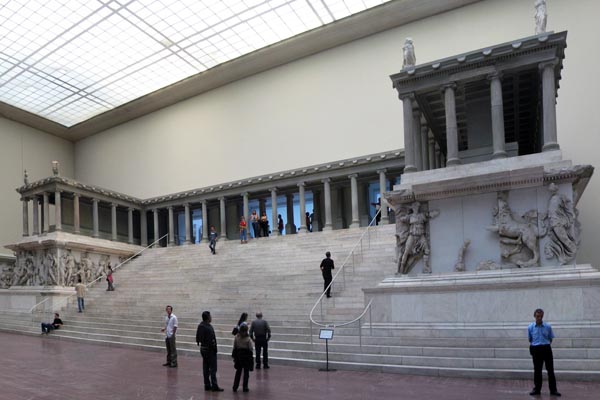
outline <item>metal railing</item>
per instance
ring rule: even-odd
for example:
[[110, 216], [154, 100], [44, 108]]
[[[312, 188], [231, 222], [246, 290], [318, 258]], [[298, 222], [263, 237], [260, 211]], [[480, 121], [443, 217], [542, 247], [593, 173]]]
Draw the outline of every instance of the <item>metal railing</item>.
[[[34, 305], [28, 312], [32, 314], [37, 313], [41, 314], [46, 313], [52, 313], [68, 305], [70, 300], [72, 300], [76, 296], [76, 292], [69, 295], [60, 299], [55, 306], [52, 307], [52, 310], [38, 310], [40, 306], [44, 305], [48, 301], [54, 297], [47, 297], [43, 300]], [[152, 247], [169, 235], [167, 233], [149, 245], [145, 247], [136, 253], [125, 260], [116, 265], [112, 270], [114, 272], [121, 268], [125, 264], [129, 262], [129, 261], [143, 253], [147, 249]], [[90, 287], [100, 280], [105, 276], [101, 275], [92, 281], [86, 284], [86, 289]]]
[[[334, 283], [340, 274], [342, 274], [342, 282], [337, 282], [342, 284], [344, 290], [346, 287], [346, 279], [345, 270], [351, 260], [352, 273], [354, 273], [357, 262], [362, 262], [363, 258], [363, 252], [366, 245], [369, 250], [371, 246], [371, 231], [376, 222], [381, 210], [379, 210], [369, 224], [366, 230], [355, 244], [328, 286], [324, 290], [312, 308], [309, 315], [310, 323], [310, 328], [311, 346], [313, 343], [313, 334], [312, 336], [313, 325], [317, 326], [333, 328], [351, 325], [355, 322], [359, 322], [358, 331], [359, 329], [359, 343], [362, 348], [361, 320], [369, 310], [369, 321], [370, 331], [372, 334], [371, 306], [372, 300], [367, 304], [361, 314], [350, 321], [339, 323], [332, 322], [328, 323], [314, 321], [314, 313], [317, 307], [320, 306], [320, 311], [321, 321], [323, 320], [323, 300], [327, 290], [332, 288]], [[336, 296], [332, 296], [332, 306], [335, 307], [335, 300]]]

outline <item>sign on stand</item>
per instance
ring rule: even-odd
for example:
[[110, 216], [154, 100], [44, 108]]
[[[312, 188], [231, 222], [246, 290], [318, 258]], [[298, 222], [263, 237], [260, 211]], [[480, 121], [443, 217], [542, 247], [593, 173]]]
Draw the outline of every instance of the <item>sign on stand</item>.
[[325, 328], [327, 329], [322, 329], [320, 330], [319, 337], [321, 340], [325, 340], [326, 346], [326, 368], [324, 369], [322, 368], [318, 370], [320, 371], [328, 371], [326, 372], [335, 371], [337, 370], [333, 369], [329, 369], [328, 352], [328, 341], [333, 339], [334, 330], [331, 328]]

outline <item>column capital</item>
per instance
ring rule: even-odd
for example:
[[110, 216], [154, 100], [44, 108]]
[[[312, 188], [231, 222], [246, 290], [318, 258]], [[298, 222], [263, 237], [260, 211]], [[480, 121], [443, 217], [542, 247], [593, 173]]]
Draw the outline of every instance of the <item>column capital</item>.
[[325, 178], [320, 181], [323, 183], [329, 183], [331, 182], [331, 178]]
[[219, 199], [217, 200], [221, 201], [225, 201], [225, 196], [221, 196], [217, 198]]
[[298, 187], [303, 187], [305, 186], [305, 182], [303, 181], [298, 183], [297, 184]]
[[486, 78], [487, 80], [492, 81], [498, 79], [496, 80], [501, 80], [503, 77], [504, 73], [501, 71], [494, 71], [490, 73], [486, 76]]
[[358, 173], [356, 173], [348, 175], [348, 178], [356, 178], [358, 177]]
[[59, 194], [64, 192], [64, 190], [60, 189], [56, 189], [54, 192], [54, 193], [58, 193]]
[[207, 200], [206, 199], [202, 199], [201, 202], [201, 203], [203, 206], [204, 208], [207, 204]]
[[190, 207], [190, 203], [188, 202], [184, 202], [182, 205], [187, 208], [188, 207]]
[[553, 68], [557, 66], [555, 65], [558, 65], [558, 59], [554, 59], [552, 60], [544, 61], [538, 64], [538, 68], [541, 70], [551, 67]]
[[111, 207], [113, 208], [117, 208], [118, 204], [117, 203], [111, 202]]
[[99, 199], [95, 198], [92, 198], [92, 202], [97, 204], [98, 202], [99, 204]]
[[398, 96], [400, 100], [404, 101], [405, 100], [411, 100], [411, 101], [415, 99], [415, 94], [412, 92], [408, 93], [403, 93]]
[[275, 187], [267, 189], [272, 193], [274, 192], [276, 193], [278, 189], [277, 187]]
[[378, 169], [377, 168], [376, 173], [380, 174], [388, 172], [386, 171], [388, 170], [384, 168], [382, 169]]
[[249, 192], [247, 191], [243, 192], [242, 191], [241, 196], [244, 197], [249, 196]]
[[20, 200], [26, 202], [27, 202], [31, 199], [28, 197], [22, 196]]
[[168, 205], [167, 210], [172, 211], [174, 207], [173, 206], [169, 206]]
[[150, 210], [154, 213], [157, 213], [158, 212], [158, 208], [152, 208], [152, 210]]
[[74, 192], [73, 191], [73, 196], [78, 198], [81, 197], [81, 194]]
[[450, 83], [443, 84], [440, 89], [443, 92], [441, 93], [445, 93], [448, 89], [453, 89], [451, 90], [455, 91], [457, 87], [457, 84], [454, 82], [448, 82]]
[[129, 207], [127, 208], [128, 212], [132, 212], [135, 211], [135, 208], [131, 207]]

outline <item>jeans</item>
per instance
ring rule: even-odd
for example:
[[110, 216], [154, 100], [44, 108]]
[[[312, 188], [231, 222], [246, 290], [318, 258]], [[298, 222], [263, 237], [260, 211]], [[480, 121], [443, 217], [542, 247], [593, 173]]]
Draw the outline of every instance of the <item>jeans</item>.
[[78, 307], [79, 312], [81, 312], [85, 309], [84, 302], [84, 298], [80, 297], [77, 297]]
[[167, 351], [167, 356], [166, 363], [172, 366], [177, 366], [177, 360], [176, 339], [174, 335], [170, 337], [167, 337], [165, 340]]
[[54, 327], [52, 323], [41, 323], [42, 334], [43, 333], [48, 333], [52, 330], [54, 330]]
[[210, 240], [210, 242], [209, 247], [212, 253], [215, 254], [216, 252], [215, 247], [216, 249], [216, 241], [214, 240]]
[[201, 352], [203, 360], [203, 372], [204, 382], [205, 388], [217, 388], [218, 386], [216, 374], [217, 370], [217, 354], [212, 352]]
[[240, 232], [240, 240], [243, 242], [247, 241], [247, 229], [242, 229]]
[[252, 222], [252, 226], [254, 235], [254, 238], [258, 238], [260, 236], [260, 232], [259, 223], [257, 222]]
[[256, 336], [255, 339], [256, 367], [259, 368], [261, 363], [261, 348], [263, 351], [263, 365], [268, 368], [268, 339], [264, 336]]

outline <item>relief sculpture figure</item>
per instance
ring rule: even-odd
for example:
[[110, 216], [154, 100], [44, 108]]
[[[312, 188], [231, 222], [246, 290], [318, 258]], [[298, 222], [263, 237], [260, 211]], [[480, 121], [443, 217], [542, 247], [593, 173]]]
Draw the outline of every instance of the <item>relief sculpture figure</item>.
[[45, 268], [47, 272], [47, 276], [46, 285], [59, 285], [59, 279], [58, 262], [57, 257], [53, 254], [51, 250], [47, 250], [45, 258]]
[[72, 254], [71, 250], [67, 250], [66, 254], [63, 256], [64, 258], [63, 262], [64, 266], [64, 279], [62, 283], [65, 286], [71, 286], [75, 281], [74, 277], [75, 267], [75, 259]]
[[550, 241], [545, 245], [544, 252], [547, 259], [556, 257], [562, 266], [574, 261], [576, 256], [580, 241], [576, 212], [571, 201], [564, 194], [560, 194], [558, 186], [552, 182], [548, 189], [551, 194], [548, 205], [548, 214], [544, 222], [547, 230]]
[[419, 259], [423, 258], [424, 262], [423, 273], [431, 273], [431, 268], [429, 260], [430, 251], [429, 238], [427, 232], [427, 222], [431, 219], [439, 215], [439, 211], [420, 212], [420, 202], [415, 202], [411, 204], [410, 212], [407, 213], [406, 210], [401, 207], [396, 214], [397, 234], [398, 269], [397, 274], [408, 274], [414, 265]]
[[500, 242], [502, 246], [502, 250], [501, 254], [502, 258], [510, 260], [512, 256], [517, 256], [513, 261], [519, 267], [528, 267], [537, 265], [540, 259], [539, 242], [539, 237], [544, 236], [546, 232], [539, 232], [537, 221], [538, 218], [537, 211], [532, 210], [524, 214], [520, 220], [516, 220], [508, 204], [506, 193], [498, 193], [498, 207], [494, 209], [494, 213], [495, 223], [487, 229], [498, 233], [500, 237]]

